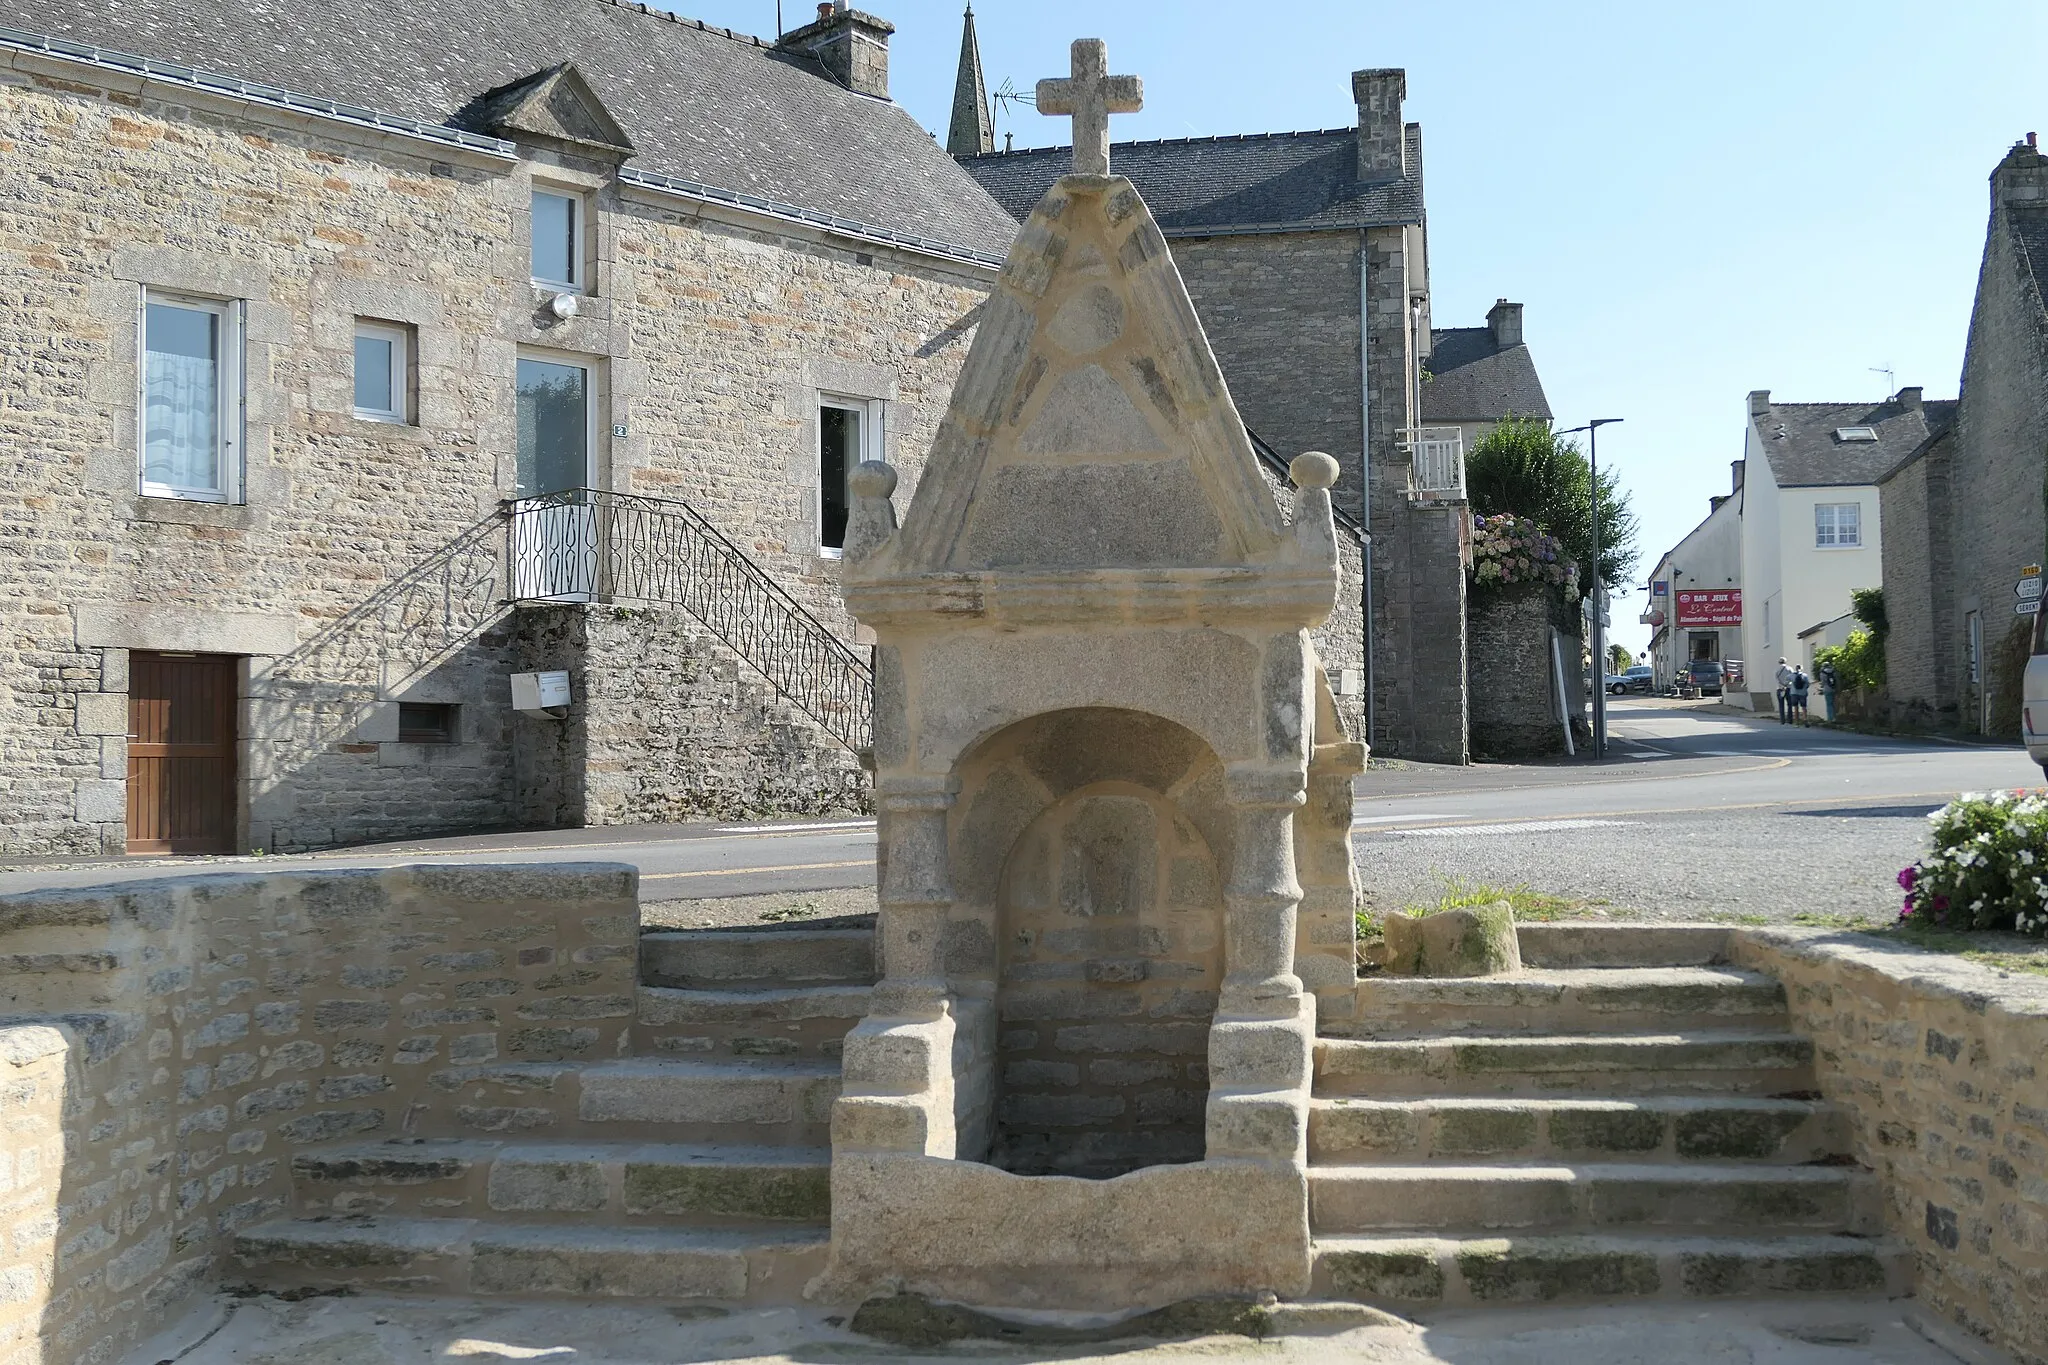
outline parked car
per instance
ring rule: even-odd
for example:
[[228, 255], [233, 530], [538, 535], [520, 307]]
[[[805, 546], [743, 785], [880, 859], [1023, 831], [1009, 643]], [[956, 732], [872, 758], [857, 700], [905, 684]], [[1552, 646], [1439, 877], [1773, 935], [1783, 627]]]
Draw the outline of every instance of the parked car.
[[2022, 738], [2030, 758], [2043, 766], [2044, 774], [2048, 774], [2048, 611], [2036, 612], [2033, 620], [2031, 653], [2023, 672]]
[[1694, 687], [1703, 695], [1722, 695], [1724, 683], [1724, 672], [1722, 663], [1717, 660], [1690, 660], [1687, 665], [1687, 674]]
[[1606, 690], [1613, 695], [1621, 695], [1628, 692], [1637, 692], [1647, 695], [1652, 691], [1654, 671], [1650, 666], [1635, 666], [1618, 675], [1608, 675], [1606, 679]]

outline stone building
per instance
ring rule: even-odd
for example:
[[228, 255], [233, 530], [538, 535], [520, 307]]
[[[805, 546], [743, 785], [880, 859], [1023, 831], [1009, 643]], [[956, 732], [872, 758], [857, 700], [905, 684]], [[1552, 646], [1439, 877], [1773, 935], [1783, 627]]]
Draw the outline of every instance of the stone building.
[[1883, 576], [1890, 627], [1886, 642], [1887, 694], [1895, 721], [2017, 739], [2020, 725], [2020, 688], [2030, 621], [2014, 591], [2024, 569], [2048, 561], [2048, 509], [2044, 509], [2044, 468], [2048, 468], [2048, 214], [2048, 162], [2029, 133], [1991, 173], [1989, 222], [1952, 431], [1897, 461], [1879, 483], [1885, 528]]
[[[1340, 462], [1336, 508], [1371, 529], [1370, 574], [1317, 636], [1347, 721], [1378, 753], [1460, 763], [1468, 758], [1464, 549], [1469, 537], [1460, 463], [1445, 445], [1429, 446], [1422, 370], [1432, 339], [1420, 128], [1402, 120], [1407, 78], [1402, 70], [1361, 70], [1351, 78], [1358, 125], [1330, 130], [1118, 143], [1113, 160], [1152, 206], [1249, 429], [1278, 452], [1326, 451]], [[1067, 167], [1067, 148], [1042, 148], [962, 156], [961, 163], [1012, 215], [1024, 216]], [[1337, 640], [1347, 636], [1364, 665], [1356, 687]]]
[[[842, 6], [771, 42], [609, 0], [264, 7], [195, 0], [0, 0], [0, 265], [10, 295], [0, 339], [12, 361], [0, 423], [14, 455], [0, 472], [11, 550], [0, 566], [0, 852], [292, 848], [514, 823], [598, 823], [840, 808], [866, 800], [853, 748], [865, 723], [865, 655], [837, 591], [846, 469], [884, 455], [912, 485], [1015, 224], [888, 96], [888, 23]], [[574, 697], [566, 720], [512, 713], [507, 674], [566, 669]]]
[[1469, 451], [1502, 421], [1510, 417], [1550, 420], [1554, 417], [1523, 334], [1523, 305], [1502, 298], [1488, 312], [1484, 327], [1434, 329], [1422, 381], [1421, 406], [1423, 421], [1431, 428], [1456, 427], [1463, 450]]

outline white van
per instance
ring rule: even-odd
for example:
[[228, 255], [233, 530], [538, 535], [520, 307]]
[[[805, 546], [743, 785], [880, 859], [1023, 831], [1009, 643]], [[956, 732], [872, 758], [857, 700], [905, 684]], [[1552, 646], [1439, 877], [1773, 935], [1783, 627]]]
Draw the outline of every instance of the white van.
[[2033, 619], [2032, 646], [2023, 677], [2022, 735], [2029, 757], [2043, 766], [2044, 774], [2048, 774], [2048, 610], [2036, 612]]

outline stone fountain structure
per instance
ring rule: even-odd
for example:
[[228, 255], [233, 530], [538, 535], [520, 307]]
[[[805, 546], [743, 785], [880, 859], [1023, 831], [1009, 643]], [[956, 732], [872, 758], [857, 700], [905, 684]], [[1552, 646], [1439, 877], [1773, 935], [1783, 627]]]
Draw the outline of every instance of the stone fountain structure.
[[898, 525], [891, 468], [870, 462], [855, 472], [845, 591], [854, 614], [876, 633], [875, 769], [879, 810], [880, 979], [870, 1013], [845, 1040], [843, 1092], [833, 1111], [833, 1245], [823, 1291], [844, 1298], [892, 1285], [941, 1298], [1000, 1305], [1123, 1308], [1202, 1294], [1308, 1290], [1307, 1121], [1319, 995], [1346, 1011], [1355, 993], [1350, 783], [1364, 752], [1342, 732], [1308, 632], [1332, 612], [1339, 579], [1326, 454], [1295, 459], [1291, 518], [1282, 517], [1157, 223], [1131, 183], [1108, 172], [1107, 114], [1139, 106], [1136, 78], [1108, 76], [1101, 42], [1075, 43], [1073, 78], [1040, 85], [1039, 108], [1076, 116], [1075, 166], [1030, 214], [986, 309], [916, 494]]

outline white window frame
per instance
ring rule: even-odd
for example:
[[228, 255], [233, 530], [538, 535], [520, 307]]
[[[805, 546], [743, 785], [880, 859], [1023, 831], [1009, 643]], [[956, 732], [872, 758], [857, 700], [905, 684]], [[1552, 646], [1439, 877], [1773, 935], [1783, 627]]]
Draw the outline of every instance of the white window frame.
[[577, 191], [534, 184], [532, 191], [533, 198], [546, 197], [564, 200], [569, 204], [569, 227], [570, 235], [568, 268], [572, 278], [567, 280], [557, 280], [544, 277], [536, 272], [535, 243], [530, 212], [528, 251], [531, 282], [537, 287], [560, 293], [586, 293], [587, 215], [584, 197]]
[[[886, 446], [883, 436], [883, 401], [822, 393], [818, 402], [821, 424], [823, 410], [828, 408], [853, 411], [860, 415], [860, 438], [854, 466], [864, 462], [883, 459]], [[813, 525], [818, 555], [827, 559], [843, 558], [843, 548], [823, 544], [824, 491], [821, 471], [812, 479]], [[850, 527], [854, 501], [849, 489], [846, 497]], [[822, 456], [822, 429], [815, 444]], [[850, 482], [853, 466], [848, 466], [846, 474]]]
[[[354, 330], [354, 338], [368, 337], [391, 342], [391, 361], [390, 390], [394, 407], [389, 410], [370, 409], [358, 405], [353, 408], [355, 416], [361, 419], [399, 425], [410, 425], [410, 339], [407, 327], [359, 319]], [[351, 374], [351, 396], [353, 402], [355, 374]]]
[[[135, 446], [138, 491], [142, 496], [238, 505], [243, 501], [244, 375], [244, 302], [147, 287], [142, 292], [136, 317], [136, 419]], [[208, 312], [219, 318], [217, 370], [219, 425], [215, 452], [216, 488], [187, 488], [150, 481], [146, 474], [148, 427], [148, 310], [152, 303]]]
[[[1862, 549], [1861, 528], [1861, 501], [1837, 503], [1815, 503], [1814, 508], [1815, 529], [1814, 534], [1814, 547], [1821, 550]], [[1854, 540], [1843, 539], [1842, 509], [1854, 509]], [[1834, 513], [1824, 530], [1830, 538], [1823, 539], [1823, 511]]]

